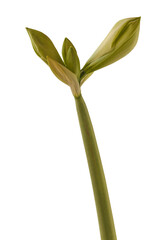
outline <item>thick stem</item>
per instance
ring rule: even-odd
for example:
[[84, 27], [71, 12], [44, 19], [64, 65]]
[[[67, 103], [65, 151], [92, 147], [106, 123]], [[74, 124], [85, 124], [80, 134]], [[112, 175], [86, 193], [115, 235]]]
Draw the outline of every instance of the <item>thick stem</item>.
[[81, 130], [82, 135], [85, 149], [87, 157], [90, 174], [92, 183], [95, 200], [98, 218], [101, 237], [101, 240], [117, 240], [116, 235], [113, 218], [110, 203], [107, 187], [104, 173], [97, 144], [93, 128], [87, 108], [87, 107], [81, 95], [77, 98], [75, 98], [77, 111]]

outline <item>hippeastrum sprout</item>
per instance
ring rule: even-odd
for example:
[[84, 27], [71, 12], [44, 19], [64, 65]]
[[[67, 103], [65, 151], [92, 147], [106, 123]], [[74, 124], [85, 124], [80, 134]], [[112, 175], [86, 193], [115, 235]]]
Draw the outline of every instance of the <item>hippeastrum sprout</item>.
[[57, 78], [70, 87], [75, 100], [78, 117], [88, 163], [92, 184], [94, 195], [98, 218], [101, 237], [101, 240], [117, 240], [115, 229], [110, 203], [109, 196], [104, 173], [102, 164], [93, 128], [87, 107], [81, 94], [81, 85], [97, 70], [113, 63], [127, 55], [135, 46], [138, 40], [140, 24], [140, 17], [128, 18], [118, 21], [104, 40], [93, 54], [88, 60], [82, 69], [80, 69], [80, 62], [75, 48], [69, 39], [65, 38], [62, 48], [63, 61], [51, 40], [46, 35], [39, 31], [27, 28], [27, 31], [30, 37], [33, 48], [36, 53], [50, 68]]

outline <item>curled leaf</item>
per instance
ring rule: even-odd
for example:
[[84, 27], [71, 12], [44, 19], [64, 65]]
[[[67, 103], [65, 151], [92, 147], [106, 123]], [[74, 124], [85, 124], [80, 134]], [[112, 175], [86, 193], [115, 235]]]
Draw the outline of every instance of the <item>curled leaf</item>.
[[74, 46], [71, 41], [67, 38], [65, 38], [62, 46], [62, 53], [63, 59], [66, 65], [66, 59], [67, 53], [70, 47], [72, 47], [76, 53], [76, 50]]
[[57, 50], [52, 42], [46, 35], [39, 31], [32, 29], [26, 28], [27, 31], [31, 40], [32, 45], [34, 50], [39, 57], [46, 63], [48, 64], [47, 60], [47, 56], [48, 56], [54, 60], [62, 64], [63, 66], [63, 62]]
[[80, 74], [80, 62], [78, 57], [77, 52], [74, 46], [69, 39], [65, 38], [62, 48], [62, 54], [64, 61], [65, 64], [67, 68], [71, 71], [76, 74], [76, 75], [79, 80]]
[[83, 77], [87, 74], [111, 64], [127, 55], [135, 46], [137, 42], [139, 34], [140, 22], [140, 17], [136, 17], [138, 18], [129, 18], [121, 20], [115, 24], [115, 25], [104, 40], [93, 54], [86, 63], [82, 70], [81, 69], [81, 74]]
[[79, 59], [76, 52], [75, 51], [73, 47], [69, 47], [66, 58], [66, 65], [68, 69], [72, 71], [72, 72], [76, 74], [76, 75], [79, 80], [80, 74], [80, 64]]

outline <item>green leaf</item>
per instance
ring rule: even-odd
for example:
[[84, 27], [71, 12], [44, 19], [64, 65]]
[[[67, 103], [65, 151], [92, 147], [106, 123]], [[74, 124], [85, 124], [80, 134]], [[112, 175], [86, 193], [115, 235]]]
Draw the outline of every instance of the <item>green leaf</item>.
[[48, 64], [47, 59], [46, 57], [48, 56], [54, 60], [62, 64], [63, 66], [63, 62], [59, 54], [51, 40], [44, 34], [42, 32], [32, 29], [26, 28], [27, 31], [31, 40], [32, 45], [34, 50], [39, 57], [46, 63]]
[[77, 55], [77, 54], [72, 46], [70, 46], [67, 53], [66, 58], [66, 65], [69, 70], [76, 74], [76, 75], [79, 80], [80, 74], [80, 64], [79, 59]]
[[56, 61], [47, 56], [47, 61], [49, 66], [56, 77], [64, 83], [70, 86], [73, 94], [76, 98], [77, 97], [80, 95], [80, 88], [79, 83], [75, 74], [68, 69], [67, 68]]
[[62, 53], [63, 59], [66, 65], [66, 56], [68, 51], [71, 46], [75, 51], [76, 53], [76, 50], [74, 46], [71, 41], [67, 38], [65, 38], [63, 44], [62, 49]]
[[62, 54], [66, 67], [74, 73], [75, 73], [78, 79], [79, 79], [80, 75], [80, 62], [78, 57], [77, 52], [74, 46], [70, 40], [66, 38], [65, 39], [63, 43], [62, 50]]
[[125, 56], [134, 48], [137, 42], [139, 34], [140, 22], [140, 17], [136, 18], [129, 18], [121, 20], [115, 24], [115, 25], [104, 40], [93, 54], [86, 63], [82, 70], [81, 70], [83, 73], [83, 77], [87, 74], [111, 64]]

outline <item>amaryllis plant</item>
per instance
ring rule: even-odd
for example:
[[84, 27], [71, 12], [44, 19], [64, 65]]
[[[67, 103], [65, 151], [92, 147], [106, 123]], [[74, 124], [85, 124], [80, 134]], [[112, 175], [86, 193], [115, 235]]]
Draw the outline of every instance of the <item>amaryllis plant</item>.
[[51, 40], [46, 35], [39, 31], [27, 28], [26, 28], [30, 38], [34, 50], [39, 57], [46, 63], [57, 78], [69, 86], [74, 97], [81, 131], [87, 158], [93, 189], [97, 212], [101, 237], [101, 240], [117, 240], [115, 229], [109, 197], [105, 177], [101, 160], [95, 136], [88, 110], [81, 93], [81, 87], [84, 82], [97, 70], [107, 66], [115, 62], [128, 54], [135, 46], [138, 40], [140, 24], [140, 16], [135, 18], [128, 18], [118, 21], [111, 30], [107, 36], [82, 68], [80, 68], [80, 62], [75, 47], [69, 39], [65, 38], [62, 49], [62, 59]]

